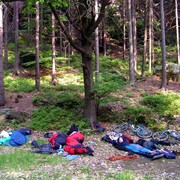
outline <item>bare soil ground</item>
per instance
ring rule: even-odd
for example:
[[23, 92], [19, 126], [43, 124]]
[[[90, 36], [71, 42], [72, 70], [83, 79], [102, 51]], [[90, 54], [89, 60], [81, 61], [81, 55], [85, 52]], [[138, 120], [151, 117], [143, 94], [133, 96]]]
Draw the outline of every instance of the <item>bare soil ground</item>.
[[[127, 161], [118, 160], [116, 161], [112, 161], [106, 160], [110, 157], [116, 155], [127, 155], [127, 152], [117, 150], [109, 144], [101, 141], [101, 138], [107, 133], [112, 130], [114, 125], [109, 123], [101, 123], [106, 128], [106, 132], [102, 134], [94, 134], [86, 137], [84, 144], [89, 146], [89, 142], [93, 142], [95, 144], [91, 147], [94, 151], [94, 156], [82, 156], [78, 159], [69, 162], [67, 169], [68, 172], [64, 171], [64, 175], [70, 171], [75, 175], [73, 179], [77, 179], [78, 175], [77, 172], [73, 172], [74, 167], [81, 166], [85, 165], [88, 166], [91, 172], [95, 174], [93, 179], [98, 179], [99, 175], [103, 173], [104, 177], [109, 173], [115, 173], [125, 171], [129, 171], [136, 175], [136, 179], [143, 179], [144, 176], [148, 176], [158, 180], [171, 179], [176, 180], [180, 179], [180, 158], [178, 155], [176, 159], [166, 159], [164, 158], [152, 161], [143, 157], [139, 157], [139, 159]], [[32, 101], [33, 94], [29, 93], [23, 93], [21, 97], [18, 102], [16, 101], [17, 93], [7, 93], [6, 98], [7, 102], [5, 106], [0, 108], [9, 107], [17, 111], [31, 113], [36, 107], [33, 106]], [[138, 81], [135, 89], [127, 88], [126, 91], [132, 92], [136, 94], [137, 100], [142, 91], [150, 91], [154, 92], [156, 91], [160, 91], [159, 86], [160, 88], [160, 81], [158, 77], [154, 76], [146, 78], [144, 81]], [[169, 85], [167, 87], [166, 91], [180, 93], [180, 84], [175, 82], [170, 81]], [[31, 140], [37, 139], [42, 136], [43, 138], [43, 132], [32, 132]], [[170, 150], [175, 150], [180, 152], [180, 145], [179, 144], [166, 147]], [[44, 166], [44, 170], [53, 171], [52, 167], [48, 167], [48, 169]], [[180, 122], [179, 115], [176, 118], [178, 125]], [[131, 134], [130, 134], [134, 139], [138, 138]], [[59, 168], [64, 165], [59, 164]]]

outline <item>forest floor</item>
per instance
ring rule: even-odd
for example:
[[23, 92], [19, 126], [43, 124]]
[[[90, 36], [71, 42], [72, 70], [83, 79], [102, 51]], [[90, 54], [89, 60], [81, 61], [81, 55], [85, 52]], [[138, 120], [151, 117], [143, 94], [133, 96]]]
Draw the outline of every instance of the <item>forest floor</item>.
[[[93, 134], [89, 136], [85, 137], [85, 145], [89, 145], [90, 142], [94, 142], [92, 148], [94, 151], [94, 156], [81, 156], [80, 158], [69, 162], [68, 168], [72, 170], [74, 177], [73, 179], [77, 179], [78, 175], [73, 171], [74, 167], [86, 165], [88, 167], [89, 167], [94, 174], [92, 179], [98, 179], [99, 173], [104, 174], [104, 178], [109, 173], [114, 173], [126, 171], [130, 171], [135, 175], [136, 179], [144, 179], [143, 177], [147, 176], [153, 179], [169, 179], [178, 180], [180, 176], [180, 156], [177, 156], [176, 159], [167, 159], [163, 158], [152, 161], [146, 158], [139, 156], [139, 158], [134, 160], [124, 161], [120, 160], [114, 161], [106, 160], [110, 157], [116, 155], [127, 155], [127, 152], [121, 151], [116, 149], [109, 144], [100, 140], [107, 133], [112, 130], [113, 124], [107, 123], [101, 123], [106, 129], [105, 133], [99, 134]], [[31, 113], [36, 107], [32, 105], [32, 101], [33, 93], [23, 93], [21, 98], [18, 103], [15, 100], [17, 96], [17, 93], [9, 93], [9, 91], [6, 95], [7, 104], [3, 107], [9, 107], [16, 111], [26, 112], [27, 113]], [[160, 87], [160, 78], [156, 76], [152, 76], [147, 78], [142, 81], [138, 81], [136, 84], [136, 88], [127, 87], [125, 90], [136, 94], [137, 100], [140, 95], [141, 91], [145, 90], [150, 91], [157, 92], [155, 91], [160, 91], [159, 87]], [[180, 84], [172, 81], [168, 84], [166, 91], [180, 93]], [[180, 152], [180, 144], [176, 144], [171, 146], [165, 147], [170, 150], [174, 150]], [[42, 132], [32, 132], [31, 140], [36, 139], [43, 135]], [[54, 167], [50, 167], [46, 168], [44, 167], [47, 171], [52, 172]], [[179, 126], [180, 123], [180, 116], [175, 117]], [[135, 139], [137, 138], [132, 134], [128, 134]], [[121, 108], [120, 106], [115, 108]], [[64, 176], [66, 173], [64, 170]], [[66, 172], [69, 173], [69, 171]]]

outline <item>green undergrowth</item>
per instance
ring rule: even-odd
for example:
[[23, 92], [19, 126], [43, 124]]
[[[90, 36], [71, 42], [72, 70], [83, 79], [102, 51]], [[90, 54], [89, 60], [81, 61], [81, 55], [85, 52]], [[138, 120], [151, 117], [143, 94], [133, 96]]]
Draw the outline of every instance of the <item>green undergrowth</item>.
[[35, 90], [35, 84], [34, 80], [30, 78], [14, 77], [10, 74], [7, 76], [5, 76], [4, 81], [4, 86], [7, 91], [16, 92], [30, 92], [34, 90]]
[[78, 92], [71, 90], [66, 90], [61, 89], [61, 91], [59, 90], [54, 89], [50, 89], [48, 90], [42, 91], [34, 96], [33, 100], [33, 104], [37, 106], [52, 105], [56, 105], [60, 107], [72, 109], [77, 109], [79, 107], [84, 106], [84, 100], [78, 93]]
[[145, 105], [150, 108], [155, 112], [159, 113], [160, 115], [165, 116], [169, 114], [173, 115], [177, 115], [180, 114], [180, 96], [179, 94], [169, 93], [165, 94], [161, 93], [158, 94], [150, 95], [142, 98], [141, 102], [144, 106]]
[[96, 91], [98, 96], [100, 97], [104, 97], [105, 98], [109, 93], [116, 92], [119, 90], [124, 88], [126, 84], [126, 83], [118, 74], [108, 73], [104, 73], [100, 75], [99, 81], [95, 86], [95, 91]]
[[63, 132], [67, 132], [69, 129], [71, 124], [74, 123], [80, 128], [83, 130], [85, 128], [89, 127], [89, 125], [88, 121], [85, 121], [82, 114], [74, 110], [68, 110], [53, 106], [54, 105], [50, 105], [48, 106], [43, 106], [39, 108], [32, 113], [32, 118], [29, 124], [30, 127], [35, 130], [41, 130], [45, 131], [52, 130], [59, 130]]

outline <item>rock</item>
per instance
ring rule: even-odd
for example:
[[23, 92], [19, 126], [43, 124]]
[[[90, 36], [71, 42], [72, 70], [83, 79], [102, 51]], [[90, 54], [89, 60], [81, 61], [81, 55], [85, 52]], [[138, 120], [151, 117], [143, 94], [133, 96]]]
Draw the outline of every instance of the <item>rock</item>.
[[[171, 78], [172, 80], [173, 81], [180, 82], [180, 65], [173, 63], [168, 63], [167, 65], [166, 63], [166, 68], [168, 83]], [[161, 77], [162, 71], [162, 67], [161, 65], [157, 65], [155, 68], [155, 74]]]
[[23, 122], [25, 120], [26, 114], [26, 113], [21, 112], [17, 112], [12, 110], [8, 108], [4, 108], [6, 109], [1, 109], [0, 112], [0, 125], [2, 125], [6, 123], [10, 123], [13, 119], [13, 121], [16, 120], [18, 122]]

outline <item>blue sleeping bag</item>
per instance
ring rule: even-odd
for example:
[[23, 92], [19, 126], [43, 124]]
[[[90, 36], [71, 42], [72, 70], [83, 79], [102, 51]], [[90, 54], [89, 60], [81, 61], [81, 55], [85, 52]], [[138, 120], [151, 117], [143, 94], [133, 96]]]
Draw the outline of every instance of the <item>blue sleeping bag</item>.
[[12, 131], [11, 137], [9, 141], [8, 145], [13, 146], [20, 146], [26, 143], [31, 134], [31, 131], [28, 129], [20, 129], [18, 130]]

